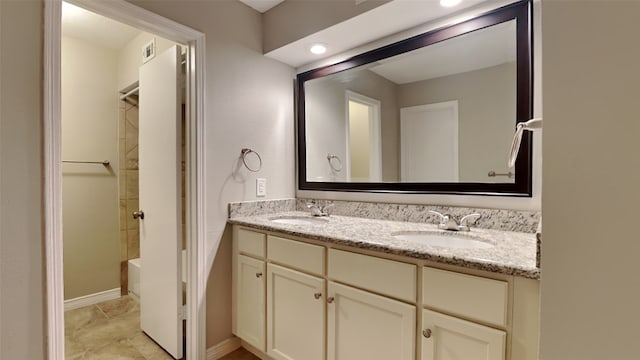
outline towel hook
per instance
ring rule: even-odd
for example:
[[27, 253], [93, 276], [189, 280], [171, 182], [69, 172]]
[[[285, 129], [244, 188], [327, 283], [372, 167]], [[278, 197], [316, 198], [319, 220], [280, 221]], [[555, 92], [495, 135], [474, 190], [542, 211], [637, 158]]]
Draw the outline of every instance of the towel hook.
[[[340, 158], [337, 155], [333, 154], [329, 154], [328, 153], [327, 158], [329, 165], [333, 171], [338, 172], [342, 171], [342, 162]], [[332, 161], [335, 160], [337, 161]]]
[[[262, 166], [262, 161], [261, 156], [257, 152], [252, 149], [248, 148], [242, 148], [241, 151], [241, 157], [244, 165], [249, 171], [253, 172], [257, 172], [261, 170]], [[250, 154], [252, 153], [255, 154], [259, 162], [258, 166], [255, 168], [250, 167], [247, 163], [246, 157]]]

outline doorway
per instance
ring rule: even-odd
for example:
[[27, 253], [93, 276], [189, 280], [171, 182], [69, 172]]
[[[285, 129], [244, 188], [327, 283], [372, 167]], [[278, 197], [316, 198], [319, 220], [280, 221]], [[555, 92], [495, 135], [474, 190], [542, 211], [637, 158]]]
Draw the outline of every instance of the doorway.
[[364, 182], [380, 182], [382, 179], [381, 160], [381, 121], [380, 117], [381, 105], [380, 101], [352, 91], [346, 90], [346, 97], [346, 170], [347, 181]]
[[[204, 310], [198, 305], [203, 302], [205, 290], [204, 267], [204, 208], [199, 194], [203, 193], [204, 176], [203, 145], [204, 135], [202, 131], [204, 110], [203, 101], [203, 91], [204, 35], [198, 32], [123, 1], [97, 2], [85, 0], [72, 0], [74, 4], [93, 12], [121, 22], [133, 25], [142, 30], [156, 34], [186, 46], [186, 67], [185, 146], [185, 179], [186, 239], [187, 255], [186, 328], [187, 335], [186, 350], [191, 358], [204, 358], [205, 349], [204, 336]], [[45, 240], [47, 260], [46, 268], [47, 290], [47, 317], [48, 359], [64, 359], [64, 327], [62, 261], [62, 192], [61, 119], [60, 108], [61, 102], [60, 81], [61, 61], [60, 56], [62, 35], [60, 31], [62, 3], [58, 0], [45, 2], [45, 194]]]

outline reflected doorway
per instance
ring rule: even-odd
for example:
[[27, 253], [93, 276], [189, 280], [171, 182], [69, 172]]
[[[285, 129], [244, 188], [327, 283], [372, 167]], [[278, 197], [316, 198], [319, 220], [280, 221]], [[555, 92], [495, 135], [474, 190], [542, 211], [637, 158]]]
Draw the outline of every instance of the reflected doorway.
[[380, 182], [382, 178], [381, 173], [381, 132], [380, 115], [381, 101], [350, 91], [346, 91], [346, 102], [347, 106], [346, 113], [346, 177], [348, 182]]

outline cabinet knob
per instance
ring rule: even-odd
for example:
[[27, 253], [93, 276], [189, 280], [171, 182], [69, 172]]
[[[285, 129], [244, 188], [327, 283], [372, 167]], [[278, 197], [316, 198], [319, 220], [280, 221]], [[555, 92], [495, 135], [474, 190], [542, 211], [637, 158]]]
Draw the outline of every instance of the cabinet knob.
[[335, 297], [329, 297], [328, 296], [327, 301], [329, 304], [333, 303], [335, 299], [333, 298]]
[[422, 333], [424, 337], [428, 339], [431, 338], [432, 333], [431, 329], [424, 329]]
[[321, 299], [319, 298], [323, 295], [320, 293], [315, 293], [314, 295], [315, 299]]
[[255, 274], [257, 278], [258, 278], [262, 277], [263, 273], [261, 272], [259, 272]]

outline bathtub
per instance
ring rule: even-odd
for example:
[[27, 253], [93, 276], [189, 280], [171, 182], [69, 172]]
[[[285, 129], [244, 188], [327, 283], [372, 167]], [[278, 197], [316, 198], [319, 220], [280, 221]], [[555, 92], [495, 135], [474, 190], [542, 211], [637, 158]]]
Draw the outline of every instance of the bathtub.
[[[129, 294], [139, 298], [140, 294], [140, 275], [141, 265], [140, 258], [136, 258], [128, 261], [128, 292]], [[186, 264], [187, 266], [186, 250], [182, 250], [182, 279], [183, 285], [186, 284], [186, 279], [187, 271]]]

